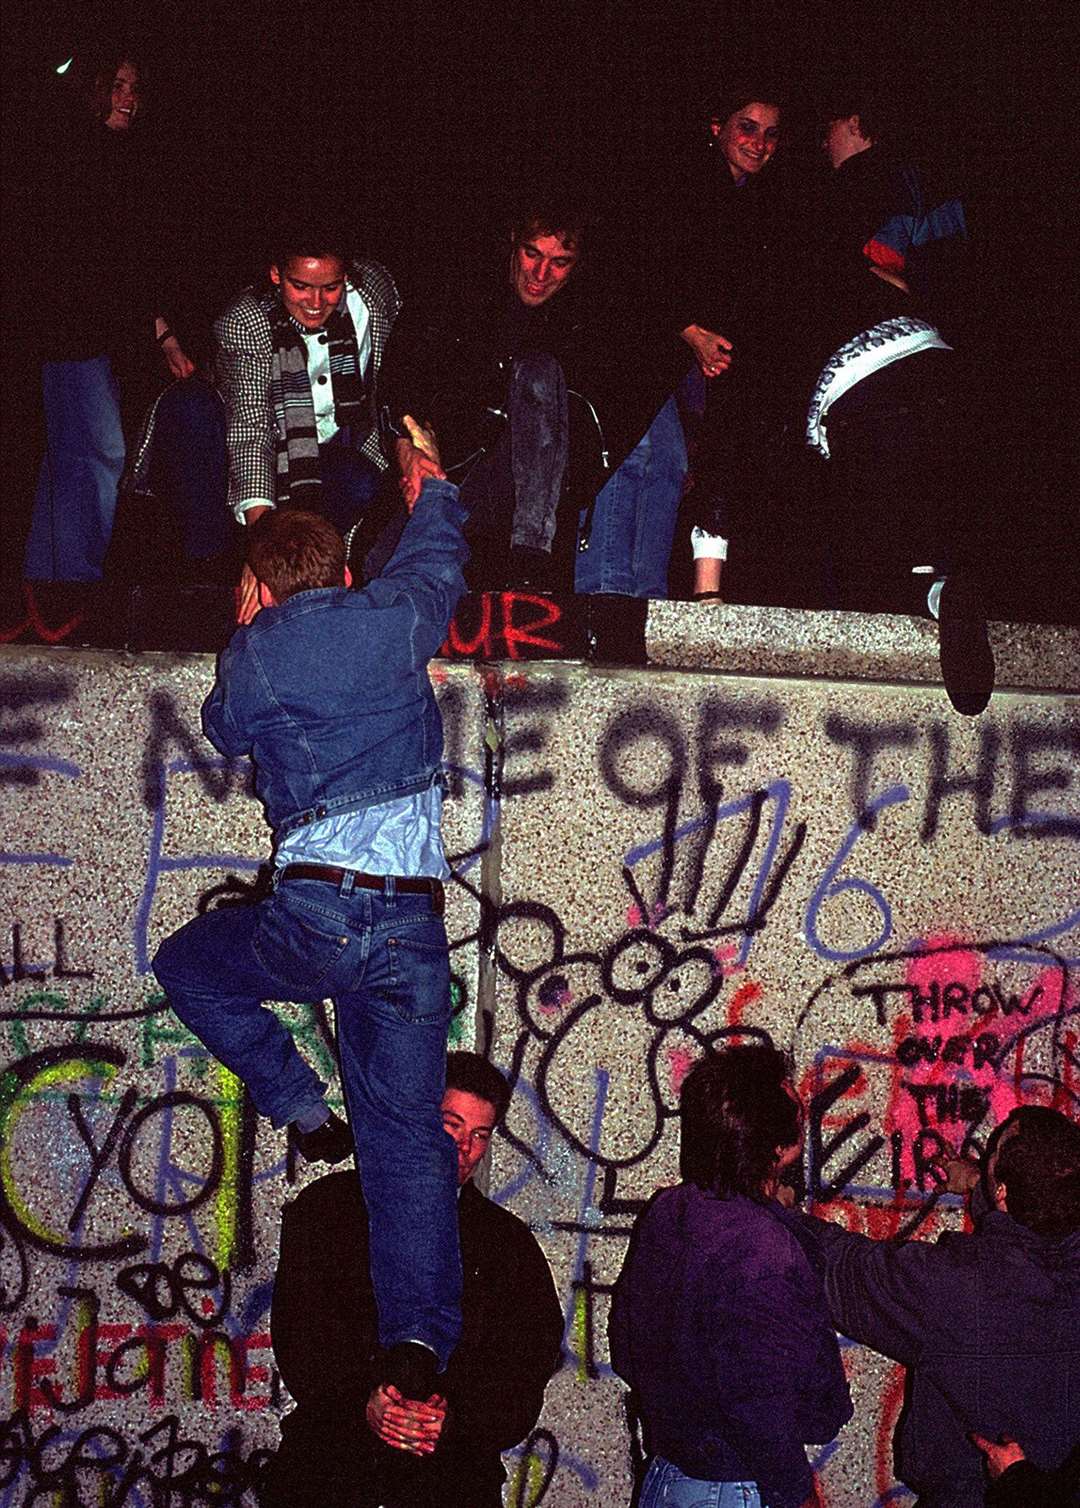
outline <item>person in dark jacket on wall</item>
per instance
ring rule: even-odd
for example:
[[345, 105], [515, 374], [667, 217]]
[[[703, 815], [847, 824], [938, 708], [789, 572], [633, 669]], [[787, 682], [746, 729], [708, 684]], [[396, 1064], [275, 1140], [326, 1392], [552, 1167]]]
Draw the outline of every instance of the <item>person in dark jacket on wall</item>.
[[477, 1054], [458, 1050], [448, 1056], [442, 1122], [457, 1149], [459, 1226], [464, 1273], [462, 1338], [433, 1398], [407, 1405], [395, 1391], [380, 1385], [375, 1307], [368, 1276], [368, 1221], [356, 1179], [337, 1172], [310, 1184], [285, 1209], [271, 1320], [276, 1365], [298, 1406], [282, 1419], [282, 1444], [267, 1472], [259, 1498], [264, 1508], [395, 1508], [423, 1504], [436, 1508], [500, 1508], [505, 1472], [499, 1455], [525, 1438], [539, 1416], [546, 1385], [558, 1364], [563, 1318], [548, 1264], [534, 1236], [519, 1219], [484, 1196], [473, 1182], [510, 1096], [502, 1073]]
[[[252, 759], [256, 788], [274, 832], [273, 890], [256, 905], [207, 911], [164, 940], [152, 964], [176, 1015], [245, 1083], [258, 1110], [279, 1127], [289, 1125], [305, 1157], [338, 1162], [355, 1148], [371, 1222], [372, 1273], [389, 1379], [409, 1398], [427, 1398], [436, 1371], [445, 1368], [460, 1331], [460, 1286], [453, 1151], [439, 1120], [451, 999], [442, 881], [449, 877], [441, 836], [443, 732], [427, 665], [443, 641], [463, 586], [463, 511], [455, 486], [438, 476], [427, 478], [391, 561], [362, 592], [348, 592], [344, 540], [328, 520], [302, 510], [272, 510], [246, 534], [252, 608], [223, 653], [203, 713], [203, 729], [221, 755]], [[334, 1000], [341, 1080], [352, 1131], [330, 1113], [320, 1080], [266, 1000], [318, 1001]]]
[[81, 119], [48, 166], [43, 195], [28, 209], [42, 289], [31, 300], [38, 324], [32, 336], [41, 349], [46, 451], [39, 473], [24, 558], [24, 575], [32, 581], [97, 581], [102, 576], [116, 512], [118, 489], [125, 462], [125, 407], [160, 359], [174, 378], [188, 378], [195, 368], [170, 325], [160, 215], [168, 194], [150, 150], [142, 138], [146, 84], [145, 68], [125, 49], [94, 74], [91, 119]]
[[785, 1056], [770, 1046], [752, 1045], [710, 1054], [690, 1069], [681, 1091], [680, 1167], [683, 1182], [656, 1194], [635, 1225], [628, 1255], [615, 1287], [609, 1326], [612, 1366], [632, 1390], [651, 1460], [641, 1489], [640, 1508], [693, 1508], [704, 1503], [730, 1508], [821, 1508], [803, 1445], [830, 1442], [853, 1413], [821, 1285], [790, 1213], [775, 1199], [783, 1172], [801, 1156], [802, 1115]]
[[976, 1435], [988, 1444], [1004, 1436], [1017, 1442], [1035, 1470], [1058, 1469], [1080, 1442], [1080, 1153], [1080, 1126], [1047, 1107], [1020, 1107], [1000, 1125], [987, 1150], [983, 1205], [971, 1234], [945, 1233], [936, 1243], [876, 1241], [811, 1216], [798, 1216], [807, 1235], [815, 1237], [824, 1261], [825, 1290], [833, 1323], [846, 1335], [908, 1366], [908, 1397], [896, 1443], [897, 1473], [917, 1494], [918, 1508], [979, 1508], [998, 1502], [1040, 1503], [1035, 1495], [1012, 1499], [996, 1486], [988, 1491]]
[[470, 266], [445, 289], [435, 289], [402, 311], [387, 349], [382, 389], [391, 428], [399, 432], [397, 456], [406, 498], [416, 493], [426, 462], [401, 429], [406, 411], [434, 430], [448, 474], [459, 483], [470, 512], [470, 586], [477, 590], [516, 586], [641, 597], [666, 597], [668, 558], [686, 467], [685, 442], [671, 391], [678, 372], [674, 350], [665, 358], [653, 340], [648, 306], [640, 298], [630, 256], [608, 277], [598, 265], [590, 212], [565, 192], [537, 190], [520, 206], [491, 266]]
[[854, 111], [851, 96], [837, 95], [822, 123], [822, 148], [833, 170], [822, 199], [816, 232], [805, 260], [805, 279], [790, 363], [805, 422], [805, 441], [817, 462], [821, 543], [829, 562], [830, 606], [910, 613], [923, 601], [938, 624], [944, 685], [956, 710], [972, 716], [984, 711], [994, 687], [994, 667], [979, 584], [980, 512], [987, 505], [977, 457], [969, 439], [971, 365], [962, 366], [953, 345], [966, 256], [966, 226], [960, 200], [926, 195], [918, 169], [892, 153], [868, 110]]
[[711, 112], [707, 171], [692, 178], [693, 200], [677, 218], [687, 229], [672, 258], [668, 312], [669, 328], [692, 353], [693, 365], [679, 392], [685, 408], [698, 416], [687, 511], [693, 526], [694, 590], [697, 595], [718, 595], [730, 543], [746, 568], [753, 572], [766, 539], [774, 539], [766, 553], [774, 556], [779, 449], [774, 441], [782, 423], [776, 365], [786, 340], [784, 286], [794, 230], [791, 200], [772, 165], [781, 143], [782, 98], [774, 81], [747, 77], [730, 80]]

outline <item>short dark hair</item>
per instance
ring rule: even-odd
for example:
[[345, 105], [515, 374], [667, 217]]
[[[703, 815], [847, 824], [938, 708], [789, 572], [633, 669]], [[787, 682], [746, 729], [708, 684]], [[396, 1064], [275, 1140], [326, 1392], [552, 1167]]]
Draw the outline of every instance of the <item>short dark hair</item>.
[[556, 237], [571, 249], [581, 254], [596, 217], [586, 204], [572, 191], [557, 188], [536, 193], [519, 201], [512, 214], [510, 225], [512, 239], [515, 247], [536, 236], [548, 235]]
[[845, 81], [835, 85], [832, 91], [824, 96], [819, 111], [822, 125], [826, 126], [837, 120], [846, 120], [854, 116], [858, 116], [860, 133], [872, 143], [895, 134], [894, 107], [887, 106], [877, 92], [862, 84]]
[[97, 119], [103, 123], [111, 112], [112, 87], [119, 68], [125, 64], [135, 69], [140, 100], [145, 94], [148, 80], [144, 64], [131, 49], [123, 48], [103, 59], [93, 74], [90, 92], [91, 107]]
[[268, 254], [267, 266], [275, 266], [283, 273], [289, 258], [338, 258], [348, 267], [355, 254], [344, 217], [335, 206], [326, 206], [312, 193], [286, 190], [270, 208], [263, 226], [264, 247]]
[[451, 1052], [447, 1056], [446, 1069], [446, 1087], [476, 1096], [493, 1106], [497, 1123], [502, 1120], [508, 1108], [511, 1096], [510, 1086], [501, 1071], [483, 1057], [473, 1052], [460, 1050]]
[[316, 233], [312, 235], [297, 235], [277, 244], [277, 249], [272, 253], [269, 264], [283, 274], [288, 261], [293, 258], [303, 258], [318, 259], [333, 258], [341, 261], [347, 272], [351, 257], [345, 238], [323, 236]]
[[267, 586], [277, 603], [281, 603], [300, 591], [343, 585], [346, 560], [344, 540], [331, 523], [315, 513], [296, 509], [276, 509], [267, 513], [248, 529], [245, 544], [246, 561], [256, 578]]
[[[997, 1129], [993, 1145], [999, 1147], [993, 1177], [1005, 1186], [1008, 1213], [1013, 1219], [1040, 1235], [1059, 1239], [1080, 1229], [1080, 1126], [1058, 1111], [1042, 1106], [1017, 1107]], [[1005, 1131], [1014, 1128], [1014, 1134], [1003, 1140]]]
[[726, 1198], [738, 1194], [759, 1199], [775, 1166], [778, 1150], [798, 1141], [801, 1109], [783, 1085], [791, 1078], [791, 1066], [785, 1054], [767, 1044], [749, 1044], [709, 1052], [693, 1066], [682, 1084], [681, 1099], [680, 1173], [685, 1181]]
[[709, 110], [709, 118], [725, 122], [734, 114], [755, 102], [775, 107], [783, 114], [785, 106], [785, 94], [778, 80], [748, 74], [730, 78]]

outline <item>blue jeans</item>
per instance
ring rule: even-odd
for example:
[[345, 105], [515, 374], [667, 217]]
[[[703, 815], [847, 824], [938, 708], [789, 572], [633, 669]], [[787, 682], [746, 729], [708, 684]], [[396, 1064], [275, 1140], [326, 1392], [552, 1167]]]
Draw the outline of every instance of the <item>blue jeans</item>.
[[762, 1508], [762, 1501], [755, 1482], [713, 1482], [688, 1477], [676, 1466], [658, 1454], [652, 1460], [646, 1474], [639, 1501], [639, 1508]]
[[315, 1003], [329, 996], [334, 1001], [341, 1077], [370, 1224], [371, 1270], [383, 1347], [414, 1339], [431, 1346], [444, 1367], [460, 1333], [461, 1272], [458, 1241], [456, 1151], [440, 1120], [451, 996], [445, 927], [427, 894], [397, 894], [390, 879], [383, 891], [353, 889], [349, 894], [319, 880], [288, 880], [257, 906], [216, 909], [191, 921], [161, 944], [152, 968], [178, 1017], [248, 1088], [256, 1107], [279, 1128], [319, 1101], [326, 1086], [301, 1057], [289, 1032], [263, 1002], [268, 999]]
[[[611, 593], [653, 598], [668, 597], [668, 568], [677, 516], [688, 464], [686, 442], [674, 397], [662, 406], [643, 438], [606, 483], [595, 499], [588, 548], [575, 557], [575, 590], [579, 593]], [[588, 509], [582, 511], [580, 522], [584, 525]]]
[[115, 518], [118, 485], [124, 467], [125, 447], [120, 415], [118, 385], [107, 355], [80, 361], [43, 363], [42, 380], [47, 446], [38, 479], [24, 562], [24, 575], [31, 580], [83, 581], [100, 580]]
[[336, 436], [319, 447], [320, 481], [319, 498], [316, 509], [344, 535], [359, 519], [378, 491], [383, 475], [369, 458], [347, 445]]

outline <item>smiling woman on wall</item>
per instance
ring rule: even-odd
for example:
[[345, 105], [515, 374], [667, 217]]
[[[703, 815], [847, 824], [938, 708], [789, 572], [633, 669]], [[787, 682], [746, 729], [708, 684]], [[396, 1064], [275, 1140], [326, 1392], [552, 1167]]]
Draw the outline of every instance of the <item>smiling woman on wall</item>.
[[168, 195], [142, 138], [147, 73], [130, 49], [119, 49], [94, 72], [89, 95], [90, 119], [78, 116], [50, 165], [40, 201], [35, 274], [40, 283], [38, 340], [41, 349], [46, 448], [38, 479], [24, 565], [24, 575], [33, 580], [93, 581], [101, 577], [113, 523], [125, 452], [120, 392], [160, 359], [171, 376], [183, 380], [194, 370], [164, 314], [165, 239], [158, 231], [157, 218], [165, 219]]

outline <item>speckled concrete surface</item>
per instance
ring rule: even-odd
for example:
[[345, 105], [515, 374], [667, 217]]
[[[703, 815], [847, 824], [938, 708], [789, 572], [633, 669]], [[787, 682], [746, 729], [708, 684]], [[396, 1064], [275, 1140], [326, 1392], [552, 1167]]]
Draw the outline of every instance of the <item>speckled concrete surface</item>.
[[[928, 618], [859, 613], [817, 612], [719, 603], [652, 602], [649, 606], [647, 641], [652, 664], [773, 676], [826, 677], [884, 682], [940, 685], [937, 625]], [[1080, 630], [1057, 626], [990, 622], [989, 633], [998, 687], [1074, 691], [1080, 690]]]
[[[566, 1356], [534, 1441], [510, 1461], [514, 1504], [625, 1504], [631, 1455], [618, 1385], [607, 1374], [606, 1301], [638, 1202], [676, 1174], [677, 1087], [691, 1059], [720, 1034], [763, 1030], [791, 1051], [822, 1137], [848, 1136], [806, 1173], [818, 1203], [858, 1228], [885, 1229], [915, 1214], [931, 1188], [925, 1164], [938, 1132], [953, 1139], [1000, 1119], [1017, 1100], [1065, 1093], [1080, 925], [1080, 699], [1046, 689], [1072, 684], [1080, 636], [1056, 630], [993, 630], [1011, 685], [979, 720], [957, 716], [935, 682], [936, 649], [907, 622], [653, 605], [650, 648], [685, 666], [710, 617], [697, 668], [620, 671], [561, 664], [437, 667], [453, 781], [445, 832], [460, 875], [447, 900], [460, 1007], [454, 1035], [519, 1075], [509, 1119], [493, 1155], [490, 1190], [531, 1222], [548, 1252], [567, 1314]], [[27, 1404], [36, 1438], [50, 1423], [41, 1379], [77, 1388], [89, 1309], [98, 1304], [103, 1356], [135, 1340], [125, 1379], [135, 1379], [145, 1310], [118, 1281], [126, 1266], [198, 1254], [212, 1277], [231, 1267], [231, 1296], [217, 1280], [196, 1296], [233, 1342], [234, 1370], [200, 1359], [198, 1329], [178, 1301], [160, 1367], [123, 1399], [109, 1395], [102, 1361], [95, 1399], [72, 1414], [77, 1427], [110, 1426], [127, 1452], [169, 1413], [187, 1436], [242, 1463], [273, 1442], [286, 1399], [274, 1380], [265, 1315], [280, 1203], [290, 1190], [283, 1139], [245, 1114], [234, 1081], [199, 1054], [157, 997], [144, 963], [159, 938], [191, 914], [200, 896], [266, 853], [265, 825], [240, 773], [223, 770], [198, 732], [198, 709], [213, 670], [209, 658], [0, 649], [0, 886], [4, 904], [0, 1188], [6, 1229], [0, 1256], [7, 1347], [0, 1356], [0, 1408]], [[827, 1508], [867, 1508], [891, 1488], [888, 1444], [898, 1400], [895, 1368], [854, 1347], [846, 1355], [858, 1409], [820, 1478]], [[334, 1069], [323, 1012], [280, 1005], [302, 1048], [329, 1078]], [[946, 1199], [922, 1226], [928, 1237], [960, 1217]]]

